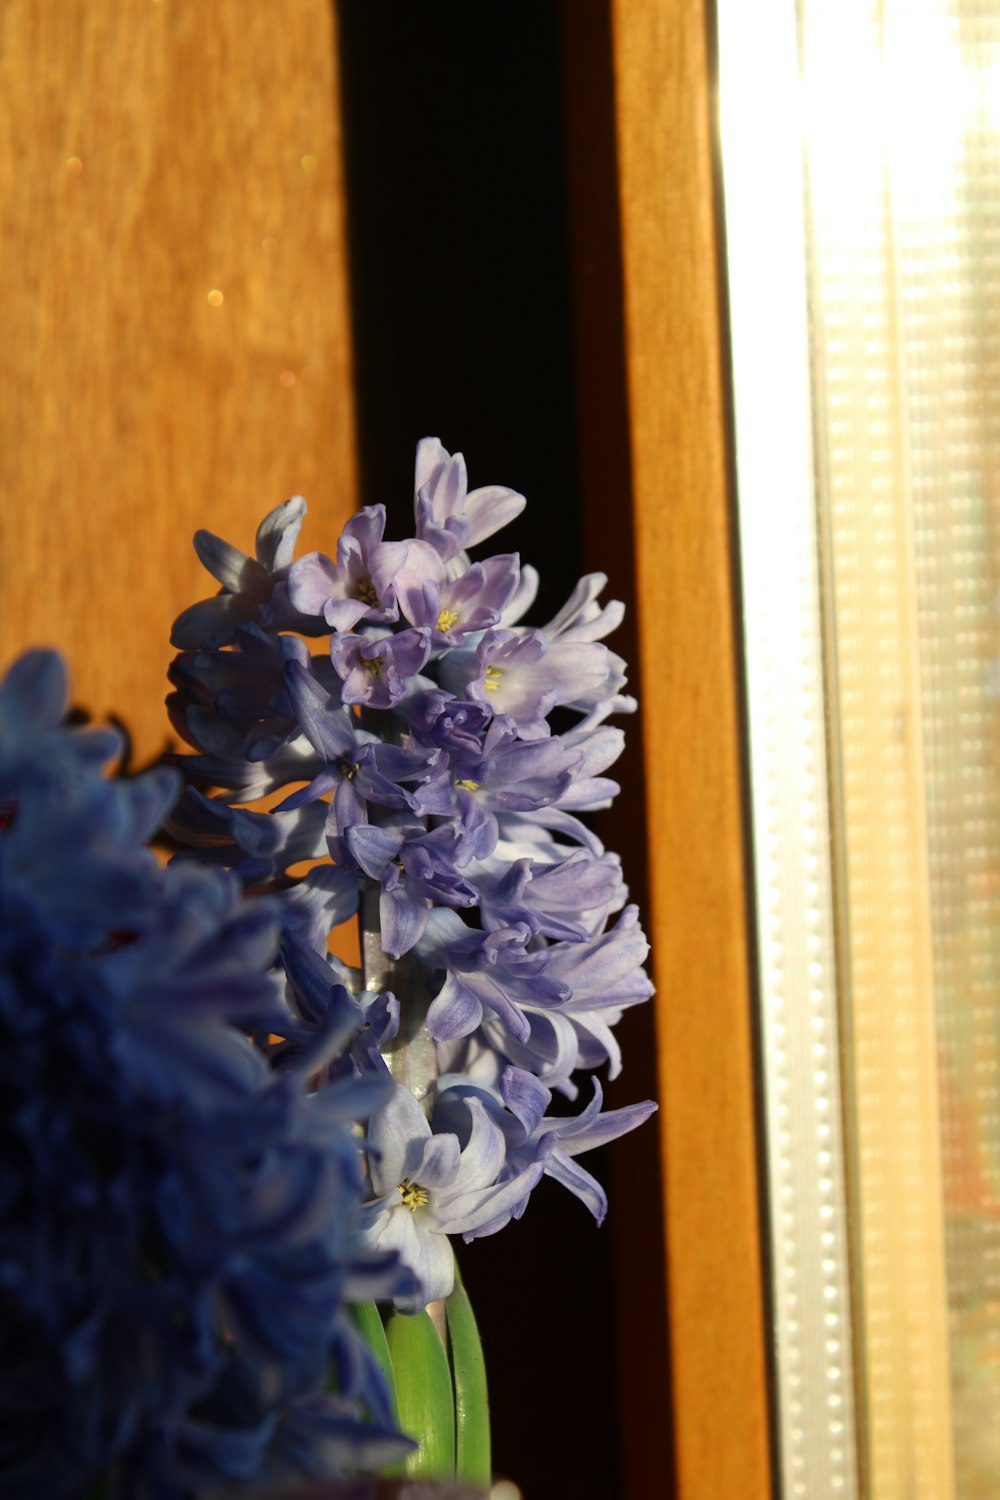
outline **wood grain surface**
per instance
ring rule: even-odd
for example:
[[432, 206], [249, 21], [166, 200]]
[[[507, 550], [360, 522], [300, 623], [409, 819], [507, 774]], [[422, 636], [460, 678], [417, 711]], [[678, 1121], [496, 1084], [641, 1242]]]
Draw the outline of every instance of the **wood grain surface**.
[[727, 430], [720, 328], [710, 120], [712, 100], [703, 0], [613, 0], [613, 27], [641, 666], [650, 848], [651, 936], [655, 971], [665, 1188], [677, 1492], [684, 1500], [763, 1500], [771, 1494], [761, 1245], [757, 1192], [737, 658], [734, 646], [734, 576], [727, 476]]
[[[322, 0], [8, 0], [0, 9], [0, 528], [0, 658], [42, 641], [69, 655], [76, 700], [98, 716], [118, 712], [132, 730], [140, 759], [162, 748], [168, 732], [162, 706], [172, 618], [210, 589], [189, 542], [202, 525], [248, 548], [261, 515], [294, 491], [307, 495], [306, 546], [329, 547], [357, 499], [333, 6]], [[650, 804], [652, 932], [657, 969], [679, 1492], [687, 1500], [756, 1500], [769, 1492], [759, 1237], [756, 1210], [736, 686], [703, 12], [701, 0], [615, 0], [613, 16], [642, 661]]]
[[215, 590], [191, 550], [191, 534], [202, 525], [251, 550], [256, 525], [269, 508], [298, 491], [310, 501], [306, 544], [329, 545], [356, 499], [334, 20], [329, 0], [8, 0], [0, 9], [0, 322], [3, 334], [0, 416], [0, 656], [5, 661], [30, 642], [57, 645], [70, 659], [75, 700], [99, 716], [116, 711], [132, 731], [140, 759], [162, 749], [168, 732], [163, 706], [170, 622], [185, 605]]

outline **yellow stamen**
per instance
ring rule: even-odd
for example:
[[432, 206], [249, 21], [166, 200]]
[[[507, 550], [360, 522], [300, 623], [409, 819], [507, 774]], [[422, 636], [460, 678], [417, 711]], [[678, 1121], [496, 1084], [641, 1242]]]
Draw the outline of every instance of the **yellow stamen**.
[[360, 581], [355, 590], [354, 597], [369, 606], [375, 606], [378, 602], [378, 597], [374, 586], [370, 578], [365, 578]]
[[486, 668], [484, 685], [487, 692], [495, 692], [499, 689], [503, 673], [501, 668], [491, 665]]
[[384, 662], [384, 658], [380, 655], [373, 658], [361, 658], [361, 662], [364, 668], [369, 671], [372, 675], [378, 677], [381, 673]]
[[449, 632], [458, 620], [458, 612], [447, 608], [442, 608], [439, 614], [437, 622], [437, 628], [440, 632], [445, 633]]
[[346, 758], [341, 761], [340, 766], [341, 771], [347, 781], [352, 782], [356, 776], [360, 769], [360, 763], [350, 763]]
[[455, 783], [456, 786], [471, 792], [479, 791], [480, 787], [480, 783], [471, 779], [458, 779]]
[[398, 1185], [403, 1204], [412, 1212], [428, 1203], [429, 1197], [427, 1190], [420, 1186], [410, 1183], [408, 1179], [404, 1179]]

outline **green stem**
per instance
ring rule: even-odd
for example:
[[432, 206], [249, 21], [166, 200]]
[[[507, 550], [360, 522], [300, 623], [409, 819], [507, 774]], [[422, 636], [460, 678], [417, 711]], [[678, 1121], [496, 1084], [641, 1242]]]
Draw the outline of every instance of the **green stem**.
[[388, 1472], [423, 1479], [452, 1480], [455, 1474], [455, 1413], [451, 1374], [446, 1353], [434, 1324], [426, 1311], [411, 1316], [392, 1311], [387, 1315], [385, 1332], [396, 1381], [400, 1427], [419, 1443], [418, 1449], [402, 1465]]
[[393, 1416], [398, 1421], [398, 1401], [393, 1367], [383, 1323], [375, 1302], [367, 1302], [349, 1305], [348, 1313], [386, 1377]]
[[488, 1489], [492, 1480], [488, 1390], [483, 1350], [471, 1303], [456, 1265], [455, 1287], [446, 1304], [454, 1388], [456, 1435], [456, 1479], [473, 1487]]

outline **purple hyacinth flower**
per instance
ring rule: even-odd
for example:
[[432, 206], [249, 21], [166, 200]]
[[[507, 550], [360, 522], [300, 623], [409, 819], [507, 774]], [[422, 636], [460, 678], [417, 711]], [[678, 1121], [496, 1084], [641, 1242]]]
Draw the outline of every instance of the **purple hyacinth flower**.
[[[542, 1097], [550, 1094], [530, 1075], [511, 1067], [506, 1070], [500, 1088], [508, 1108], [520, 1117], [525, 1133], [524, 1141], [511, 1152], [512, 1165], [527, 1163], [540, 1148], [545, 1148], [545, 1174], [560, 1182], [584, 1202], [598, 1223], [602, 1223], [607, 1211], [607, 1199], [601, 1184], [573, 1160], [576, 1156], [609, 1143], [639, 1127], [658, 1107], [655, 1101], [647, 1101], [602, 1113], [603, 1095], [600, 1080], [592, 1078], [593, 1098], [577, 1117], [536, 1115]], [[546, 1096], [543, 1111], [549, 1101]]]
[[[297, 662], [291, 662], [286, 675], [288, 693], [297, 718], [323, 766], [307, 785], [284, 800], [277, 811], [286, 811], [334, 792], [327, 830], [328, 840], [339, 842], [347, 828], [368, 821], [367, 803], [421, 814], [428, 810], [421, 793], [422, 786], [447, 769], [445, 753], [437, 749], [407, 748], [386, 743], [360, 728], [357, 717], [328, 694], [312, 673]], [[331, 843], [331, 853], [342, 861], [343, 850]], [[418, 783], [411, 791], [402, 782]]]
[[433, 1134], [422, 1109], [407, 1088], [397, 1084], [392, 1097], [370, 1123], [368, 1139], [371, 1182], [376, 1198], [369, 1206], [369, 1243], [381, 1250], [394, 1250], [420, 1281], [420, 1294], [395, 1298], [400, 1311], [415, 1313], [429, 1302], [449, 1296], [454, 1286], [454, 1261], [448, 1234], [467, 1234], [503, 1213], [529, 1192], [544, 1171], [544, 1160], [535, 1160], [506, 1182], [498, 1182], [505, 1160], [505, 1136], [477, 1098], [467, 1102], [470, 1124], [464, 1150], [455, 1134]]
[[246, 804], [254, 802], [293, 783], [311, 780], [319, 770], [318, 758], [306, 738], [300, 735], [277, 748], [273, 753], [261, 759], [250, 761], [245, 756], [245, 732], [242, 727], [222, 720], [209, 709], [195, 704], [186, 710], [182, 725], [173, 720], [189, 742], [199, 747], [204, 753], [167, 756], [167, 762], [177, 767], [188, 780], [197, 784], [226, 789], [219, 800]]
[[467, 907], [477, 904], [477, 888], [459, 874], [457, 867], [468, 861], [469, 851], [462, 827], [452, 822], [427, 831], [420, 822], [395, 813], [379, 825], [355, 826], [347, 830], [346, 841], [351, 854], [365, 873], [381, 883], [380, 920], [383, 951], [397, 959], [416, 945], [426, 926], [430, 901], [447, 906]]
[[517, 590], [503, 611], [499, 623], [502, 628], [508, 629], [517, 624], [529, 610], [536, 599], [540, 583], [540, 577], [537, 570], [530, 563], [521, 566]]
[[[277, 756], [300, 734], [284, 686], [284, 666], [292, 658], [308, 664], [311, 659], [305, 642], [294, 636], [271, 634], [252, 622], [240, 626], [234, 637], [235, 650], [183, 652], [171, 663], [170, 678], [180, 690], [168, 700], [172, 720], [186, 740], [202, 748], [205, 732], [211, 737], [213, 723], [236, 726], [242, 733], [240, 755], [251, 763]], [[338, 682], [328, 661], [314, 663], [314, 670], [327, 672], [331, 687]]]
[[310, 553], [296, 562], [289, 571], [288, 594], [295, 608], [305, 615], [322, 617], [331, 629], [341, 632], [352, 631], [360, 620], [394, 622], [398, 617], [394, 580], [407, 555], [407, 543], [384, 543], [385, 506], [377, 505], [362, 509], [347, 522], [338, 541], [336, 561], [318, 552]]
[[199, 602], [185, 610], [174, 623], [171, 642], [180, 649], [203, 647], [215, 649], [231, 643], [239, 626], [256, 619], [269, 628], [296, 627], [300, 624], [284, 597], [284, 583], [307, 506], [303, 498], [296, 495], [270, 512], [258, 527], [254, 558], [206, 530], [198, 530], [193, 543], [201, 563], [222, 584], [222, 592], [215, 598]]
[[419, 743], [441, 747], [450, 755], [478, 756], [481, 752], [482, 739], [493, 717], [489, 707], [458, 699], [451, 693], [437, 687], [430, 687], [423, 692], [414, 694], [407, 703], [406, 715], [410, 732]]
[[437, 438], [425, 438], [418, 444], [415, 473], [415, 507], [416, 537], [431, 544], [446, 562], [462, 551], [484, 540], [515, 518], [525, 506], [525, 497], [503, 486], [488, 486], [468, 492], [465, 460], [461, 454], [449, 455]]
[[546, 716], [560, 704], [582, 710], [612, 696], [625, 681], [624, 662], [599, 643], [551, 641], [538, 630], [515, 632], [496, 629], [487, 631], [474, 652], [459, 651], [446, 658], [442, 671], [445, 686], [512, 718], [522, 739], [539, 739], [551, 733]]
[[291, 886], [278, 892], [274, 899], [280, 906], [283, 931], [291, 941], [311, 947], [319, 953], [327, 957], [327, 939], [330, 932], [357, 913], [359, 901], [359, 878], [358, 873], [328, 864], [316, 865]]
[[564, 745], [578, 754], [579, 758], [573, 783], [551, 800], [552, 804], [567, 810], [590, 811], [608, 806], [620, 789], [617, 782], [600, 774], [618, 759], [624, 748], [624, 734], [619, 728], [603, 725], [588, 732], [581, 732], [578, 728], [563, 736]]
[[537, 933], [556, 940], [584, 941], [602, 927], [608, 912], [622, 906], [626, 892], [617, 855], [604, 854], [596, 858], [583, 849], [574, 850], [566, 858], [551, 862], [521, 858], [507, 864], [504, 847], [499, 845], [495, 855], [469, 872], [479, 891], [484, 926], [495, 929], [525, 922]]
[[600, 640], [618, 627], [624, 617], [625, 607], [621, 601], [610, 601], [602, 607], [597, 602], [598, 596], [607, 583], [607, 576], [599, 571], [585, 575], [579, 580], [566, 603], [542, 629], [551, 640], [557, 639], [590, 642]]
[[257, 884], [299, 862], [323, 857], [327, 853], [325, 831], [327, 808], [322, 804], [312, 804], [286, 812], [260, 813], [252, 810], [231, 807], [219, 800], [207, 797], [190, 787], [166, 823], [169, 831], [197, 851], [191, 854], [183, 853], [176, 858], [196, 857], [203, 862], [227, 866], [248, 884]]
[[582, 1066], [577, 1030], [563, 1008], [541, 1011], [526, 1007], [525, 1013], [529, 1022], [529, 1036], [525, 1042], [518, 1041], [496, 1018], [486, 1015], [481, 1031], [477, 1036], [481, 1046], [491, 1049], [496, 1055], [498, 1073], [504, 1064], [511, 1063], [535, 1075], [549, 1087], [570, 1099], [576, 1099], [579, 1090], [572, 1076]]
[[567, 737], [555, 736], [547, 739], [526, 741], [519, 738], [513, 720], [504, 715], [496, 717], [473, 754], [457, 752], [452, 757], [453, 782], [456, 789], [472, 794], [480, 804], [496, 812], [533, 811], [561, 801], [569, 792], [585, 764], [584, 753], [570, 744]]
[[[561, 1183], [585, 1203], [599, 1225], [607, 1213], [607, 1198], [598, 1181], [575, 1162], [574, 1157], [611, 1142], [641, 1125], [658, 1108], [654, 1100], [602, 1113], [603, 1095], [599, 1079], [593, 1078], [593, 1097], [578, 1116], [546, 1116], [552, 1092], [528, 1071], [512, 1066], [505, 1067], [497, 1090], [488, 1090], [461, 1082], [447, 1083], [438, 1096], [432, 1117], [437, 1130], [455, 1130], [461, 1142], [468, 1130], [466, 1121], [470, 1100], [475, 1098], [504, 1133], [506, 1144], [505, 1174], [515, 1177], [531, 1163], [542, 1160], [545, 1174]], [[504, 1212], [465, 1234], [467, 1240], [498, 1232], [510, 1218], [520, 1218], [527, 1204], [530, 1188], [518, 1203], [504, 1206]]]
[[519, 571], [518, 554], [502, 554], [472, 565], [454, 576], [453, 567], [447, 567], [437, 551], [428, 543], [417, 540], [410, 544], [405, 563], [397, 572], [395, 582], [402, 612], [411, 625], [431, 629], [433, 646], [438, 649], [450, 649], [470, 636], [498, 624], [504, 609], [516, 593]]
[[430, 630], [412, 629], [393, 634], [363, 635], [358, 634], [338, 635], [331, 640], [331, 656], [335, 670], [343, 681], [342, 696], [345, 703], [387, 709], [405, 698], [428, 658], [430, 650]]
[[643, 967], [649, 952], [649, 945], [639, 920], [638, 907], [632, 904], [624, 908], [614, 925], [584, 943], [558, 942], [547, 947], [550, 973], [568, 985], [573, 995], [573, 1012], [626, 1007], [648, 999], [655, 990]]
[[[291, 1016], [286, 1019], [282, 1034], [300, 1049], [304, 1045], [314, 1047], [318, 1040], [325, 1053], [328, 1047], [327, 1034], [333, 1033], [334, 1042], [330, 1055], [341, 1054], [364, 1024], [364, 1013], [360, 1002], [343, 982], [343, 966], [330, 955], [318, 952], [313, 946], [295, 941], [287, 932], [281, 943], [281, 962], [287, 980], [286, 994]], [[311, 1057], [312, 1067], [327, 1059]]]
[[526, 1001], [521, 1008], [529, 1024], [529, 1036], [523, 1040], [489, 1014], [483, 1017], [483, 1039], [518, 1066], [528, 1070], [573, 1099], [577, 1091], [570, 1077], [579, 1068], [593, 1069], [607, 1063], [612, 1080], [621, 1072], [621, 1053], [613, 1031], [624, 1009], [647, 1000], [654, 988], [642, 966], [649, 948], [638, 919], [637, 907], [628, 906], [615, 925], [586, 942], [564, 941], [547, 946], [547, 975], [568, 985], [572, 997], [558, 1006], [542, 1006]]
[[468, 1035], [482, 1023], [484, 1007], [495, 1014], [517, 1040], [526, 1041], [530, 1035], [530, 1024], [521, 1006], [527, 1004], [544, 1007], [559, 1004], [571, 998], [571, 987], [547, 974], [548, 960], [546, 950], [526, 951], [534, 935], [527, 923], [488, 932], [467, 928], [455, 911], [432, 911], [418, 954], [428, 967], [446, 970], [446, 980], [429, 1008], [426, 1025], [435, 1040], [445, 1041]]

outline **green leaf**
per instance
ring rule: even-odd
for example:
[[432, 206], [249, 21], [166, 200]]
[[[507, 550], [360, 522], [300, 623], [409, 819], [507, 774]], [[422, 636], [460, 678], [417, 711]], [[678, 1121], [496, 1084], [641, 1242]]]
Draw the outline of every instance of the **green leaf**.
[[439, 1334], [428, 1312], [424, 1310], [413, 1316], [391, 1311], [386, 1318], [385, 1331], [395, 1377], [400, 1427], [420, 1445], [399, 1468], [389, 1471], [417, 1478], [452, 1480], [455, 1473], [455, 1413], [451, 1374], [446, 1353]]
[[481, 1342], [471, 1303], [456, 1267], [455, 1287], [446, 1304], [455, 1395], [456, 1445], [456, 1479], [475, 1488], [489, 1489], [491, 1481], [491, 1458], [489, 1408], [486, 1372]]
[[392, 1410], [398, 1421], [398, 1402], [392, 1362], [382, 1320], [375, 1302], [349, 1304], [348, 1313], [386, 1377]]

